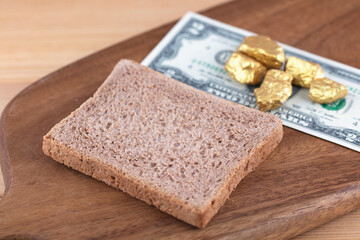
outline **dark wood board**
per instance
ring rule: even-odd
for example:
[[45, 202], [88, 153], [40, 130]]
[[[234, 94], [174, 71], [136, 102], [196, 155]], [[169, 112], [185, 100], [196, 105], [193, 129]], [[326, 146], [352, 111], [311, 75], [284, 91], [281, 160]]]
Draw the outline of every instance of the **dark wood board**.
[[[282, 239], [294, 236], [331, 220], [360, 206], [360, 153], [286, 127], [282, 142], [263, 164], [241, 182], [225, 204], [205, 229], [199, 230], [117, 190], [62, 165], [45, 156], [41, 151], [42, 136], [54, 125], [90, 97], [110, 72], [118, 59], [125, 58], [141, 61], [175, 23], [171, 23], [110, 47], [67, 66], [41, 79], [24, 90], [8, 104], [2, 115], [0, 129], [0, 158], [6, 186], [5, 195], [0, 204], [0, 238], [69, 239], [192, 239], [196, 238], [209, 239], [217, 238], [236, 239]], [[232, 2], [204, 11], [203, 14], [216, 19], [260, 34], [267, 35], [279, 41], [355, 67], [360, 67], [360, 30], [360, 0], [339, 1], [334, 0], [324, 1], [249, 0]]]

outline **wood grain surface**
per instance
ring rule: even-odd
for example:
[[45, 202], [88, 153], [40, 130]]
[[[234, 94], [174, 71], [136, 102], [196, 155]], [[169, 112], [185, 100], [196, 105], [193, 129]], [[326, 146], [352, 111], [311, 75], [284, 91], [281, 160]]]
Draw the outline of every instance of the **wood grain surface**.
[[[64, 116], [93, 92], [118, 57], [125, 56], [140, 61], [170, 27], [166, 26], [155, 31], [116, 46], [110, 51], [106, 51], [92, 60], [80, 63], [47, 77], [23, 93], [7, 112], [7, 128], [3, 136], [7, 136], [7, 148], [14, 159], [23, 157], [13, 165], [11, 190], [0, 205], [1, 223], [8, 227], [6, 233], [22, 234], [26, 233], [42, 237], [59, 238], [59, 233], [78, 227], [85, 231], [79, 236], [88, 237], [96, 235], [86, 235], [86, 224], [75, 221], [78, 216], [86, 222], [95, 214], [99, 222], [118, 223], [120, 219], [106, 217], [102, 211], [107, 208], [108, 212], [122, 200], [136, 212], [132, 216], [149, 214], [143, 221], [161, 220], [182, 232], [194, 234], [187, 226], [147, 206], [82, 175], [44, 159], [39, 149], [41, 143], [38, 135]], [[359, 186], [359, 155], [351, 155], [355, 152], [287, 128], [282, 146], [253, 174], [240, 185], [220, 212], [208, 233], [200, 232], [195, 234], [212, 234], [229, 233], [233, 226], [225, 226], [221, 229], [217, 229], [218, 224], [232, 219], [231, 224], [240, 224], [242, 229], [247, 226], [246, 218], [247, 214], [258, 216], [258, 221], [267, 217], [273, 219], [273, 223], [284, 222], [284, 214], [295, 207], [298, 211], [292, 212], [293, 219], [287, 214], [287, 223], [280, 229], [270, 229], [271, 225], [259, 225], [262, 231], [248, 230], [251, 234], [268, 231], [268, 236], [285, 233], [289, 236], [310, 228], [305, 224], [298, 224], [300, 220], [315, 221], [310, 213], [316, 210], [322, 214], [316, 216], [316, 224], [320, 224], [360, 204], [354, 195], [347, 196], [348, 191], [355, 195]], [[155, 14], [148, 12], [146, 4], [132, 1], [129, 6], [139, 5], [138, 11], [125, 11], [119, 2], [71, 2], [64, 1], [50, 5], [42, 1], [29, 5], [20, 1], [0, 1], [0, 17], [8, 21], [0, 21], [1, 30], [6, 34], [0, 34], [0, 83], [1, 105], [6, 102], [10, 96], [48, 71], [67, 63], [122, 38], [114, 35], [120, 31], [116, 26], [129, 26], [134, 15], [142, 16], [134, 25], [139, 26], [157, 22], [150, 17], [155, 16], [161, 19], [161, 10]], [[359, 5], [358, 1], [241, 1], [205, 12], [209, 16], [258, 33], [268, 35], [282, 42], [359, 68]], [[299, 239], [329, 238], [348, 239], [360, 238], [360, 213], [358, 211], [302, 235]], [[179, 9], [184, 6], [183, 1], [176, 6], [162, 1], [164, 17], [157, 24], [179, 17], [183, 14]], [[271, 183], [286, 188], [286, 198], [282, 191], [272, 190], [265, 199], [252, 200], [246, 197], [264, 191], [268, 194]], [[64, 219], [64, 213], [73, 210], [74, 216], [54, 232], [48, 231]], [[124, 233], [131, 237], [139, 220], [135, 219]], [[114, 237], [121, 230], [111, 229], [112, 224], [103, 237]], [[43, 206], [50, 201], [58, 203], [57, 208], [52, 210]], [[42, 99], [47, 95], [54, 107], [49, 109]], [[73, 79], [77, 79], [72, 90], [65, 91]], [[299, 179], [311, 181], [308, 187], [301, 185]], [[60, 180], [55, 193], [51, 190], [54, 186], [55, 179]], [[97, 66], [98, 71], [93, 70], [88, 66]], [[20, 222], [28, 225], [20, 229]], [[92, 76], [84, 75], [82, 71], [87, 71]], [[239, 209], [238, 202], [246, 203]], [[194, 6], [189, 0], [187, 8]], [[34, 219], [41, 222], [29, 224]], [[199, 9], [212, 3], [206, 2]], [[14, 213], [12, 220], [6, 217]], [[169, 14], [169, 9], [173, 9], [173, 15]], [[46, 173], [36, 169], [47, 169]], [[323, 205], [334, 207], [323, 209]], [[314, 145], [318, 151], [311, 151]], [[302, 155], [296, 155], [300, 148]], [[248, 190], [247, 185], [255, 187]], [[25, 128], [30, 130], [24, 135]], [[54, 217], [51, 221], [45, 217]], [[56, 102], [61, 97], [62, 103]], [[314, 202], [307, 202], [310, 197]], [[111, 41], [103, 45], [103, 41]]]

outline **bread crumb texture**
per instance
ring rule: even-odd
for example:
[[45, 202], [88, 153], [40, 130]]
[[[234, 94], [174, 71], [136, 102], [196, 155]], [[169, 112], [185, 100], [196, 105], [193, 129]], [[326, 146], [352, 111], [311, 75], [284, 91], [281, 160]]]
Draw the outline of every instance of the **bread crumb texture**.
[[47, 155], [64, 164], [124, 191], [159, 208], [164, 211], [197, 227], [204, 227], [216, 213], [242, 178], [259, 164], [276, 146], [282, 139], [282, 128], [280, 120], [272, 115], [248, 108], [213, 96], [176, 81], [130, 60], [121, 60], [107, 79], [94, 95], [52, 129], [44, 138], [43, 150]]

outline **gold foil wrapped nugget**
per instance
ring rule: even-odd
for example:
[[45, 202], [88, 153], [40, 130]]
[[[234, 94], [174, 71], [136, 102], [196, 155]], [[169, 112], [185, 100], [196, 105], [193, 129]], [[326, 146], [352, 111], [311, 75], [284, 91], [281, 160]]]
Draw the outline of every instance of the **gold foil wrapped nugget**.
[[254, 90], [254, 94], [256, 98], [257, 104], [261, 111], [268, 111], [277, 108], [283, 103], [291, 96], [292, 92], [292, 87], [291, 83], [293, 78], [292, 75], [280, 70], [271, 69], [267, 72], [264, 80], [260, 87]]
[[322, 78], [320, 79], [316, 79], [312, 81], [310, 85], [309, 96], [312, 101], [318, 103], [331, 103], [342, 98], [346, 96], [348, 92], [346, 86], [326, 78]]
[[248, 57], [245, 55], [241, 53], [234, 52], [225, 65], [225, 68], [231, 77], [237, 81], [244, 84], [250, 84], [255, 85], [261, 82], [262, 78], [266, 72], [266, 68], [260, 63], [253, 59]]
[[312, 62], [306, 61], [296, 57], [290, 56], [286, 64], [286, 72], [292, 74], [294, 78], [293, 83], [295, 85], [297, 85], [302, 87], [309, 88], [310, 87], [310, 83], [315, 79], [322, 78], [324, 78], [324, 74], [322, 69], [320, 65]]
[[286, 60], [284, 49], [280, 46], [273, 40], [268, 37], [262, 36], [251, 36], [245, 38], [242, 43], [237, 50], [242, 53], [257, 60], [258, 61], [268, 68], [274, 68], [279, 69]]

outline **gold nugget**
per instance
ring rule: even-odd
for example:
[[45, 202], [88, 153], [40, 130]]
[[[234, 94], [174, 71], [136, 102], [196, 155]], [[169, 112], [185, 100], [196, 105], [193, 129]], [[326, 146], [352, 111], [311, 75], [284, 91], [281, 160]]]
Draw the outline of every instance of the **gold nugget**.
[[326, 78], [322, 78], [320, 79], [316, 79], [312, 81], [310, 85], [309, 96], [312, 101], [318, 103], [331, 103], [342, 98], [346, 96], [348, 92], [346, 86]]
[[286, 60], [284, 49], [275, 42], [275, 41], [268, 37], [262, 36], [251, 36], [245, 38], [242, 43], [237, 50], [247, 55], [248, 56], [253, 58], [262, 63], [265, 67], [270, 68], [274, 68], [279, 69]]
[[248, 57], [245, 55], [241, 53], [234, 52], [225, 65], [225, 68], [231, 77], [237, 81], [244, 84], [250, 84], [254, 85], [260, 83], [262, 79], [262, 78], [266, 72], [266, 68], [260, 63], [253, 59]]
[[267, 72], [264, 80], [260, 87], [255, 89], [254, 92], [258, 106], [261, 111], [268, 111], [277, 108], [283, 103], [291, 96], [292, 92], [292, 86], [291, 84], [293, 77], [292, 75], [280, 70], [271, 69]]
[[315, 79], [322, 78], [324, 78], [324, 74], [322, 69], [320, 65], [312, 62], [306, 61], [296, 57], [290, 56], [286, 64], [286, 72], [292, 74], [294, 78], [293, 83], [295, 85], [301, 86], [302, 87], [309, 88], [310, 86], [311, 81]]

